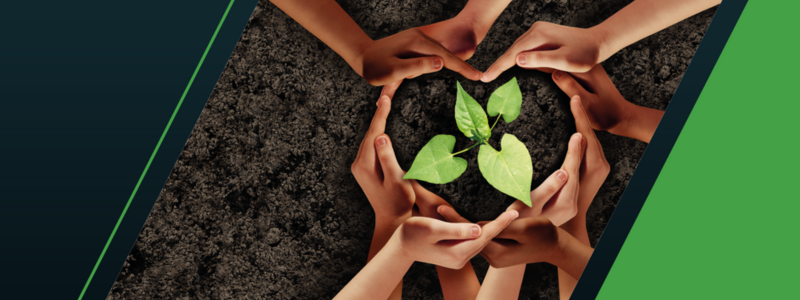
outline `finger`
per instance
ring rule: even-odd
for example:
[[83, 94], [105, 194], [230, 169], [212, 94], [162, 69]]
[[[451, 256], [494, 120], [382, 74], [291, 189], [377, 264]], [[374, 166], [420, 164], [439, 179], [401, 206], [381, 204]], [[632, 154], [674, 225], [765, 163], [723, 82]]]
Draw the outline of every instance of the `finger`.
[[519, 53], [516, 57], [516, 64], [522, 68], [529, 69], [550, 68], [570, 72], [586, 72], [590, 70], [591, 66], [578, 65], [567, 60], [567, 59], [564, 55], [564, 50], [540, 50], [526, 51]]
[[526, 34], [515, 42], [511, 47], [488, 68], [481, 79], [482, 82], [488, 82], [492, 81], [501, 75], [505, 71], [512, 67], [516, 64], [517, 56], [520, 52], [541, 46], [545, 42], [537, 35]]
[[376, 155], [374, 144], [374, 142], [378, 135], [382, 134], [385, 130], [386, 121], [391, 107], [391, 101], [389, 97], [383, 94], [378, 101], [378, 107], [367, 132], [360, 146], [356, 161], [359, 161], [366, 166], [374, 166], [378, 163], [375, 159]]
[[451, 223], [437, 220], [433, 220], [430, 225], [431, 227], [431, 234], [437, 241], [446, 240], [459, 240], [474, 239], [480, 237], [482, 232], [481, 227], [476, 224], [464, 223]]
[[[537, 208], [537, 212], [541, 212], [541, 208], [556, 194], [569, 179], [569, 175], [566, 171], [559, 169], [548, 177], [542, 184], [531, 192], [532, 207]], [[525, 217], [530, 217], [526, 215]]]
[[470, 221], [465, 218], [464, 218], [457, 213], [453, 207], [446, 205], [439, 205], [441, 206], [437, 207], [437, 212], [443, 216], [448, 222], [457, 223], [471, 223]]
[[446, 220], [437, 210], [440, 205], [451, 206], [446, 201], [437, 195], [429, 191], [423, 187], [415, 180], [409, 180], [411, 184], [413, 190], [416, 196], [416, 205], [422, 215], [430, 218], [434, 218], [442, 220]]
[[520, 215], [516, 210], [509, 210], [500, 215], [498, 218], [482, 227], [482, 234], [477, 240], [481, 241], [484, 245], [490, 241], [494, 238], [513, 221]]
[[413, 46], [413, 50], [423, 53], [426, 55], [435, 55], [441, 58], [443, 63], [443, 67], [458, 73], [471, 80], [479, 80], [483, 74], [474, 68], [469, 64], [460, 59], [440, 45], [427, 39], [424, 40], [424, 41]]
[[585, 141], [582, 134], [578, 131], [571, 136], [569, 143], [567, 154], [564, 162], [561, 169], [568, 172], [570, 176], [577, 176], [581, 162], [584, 156], [585, 146]]
[[386, 180], [390, 180], [393, 182], [401, 182], [405, 173], [399, 165], [389, 137], [383, 133], [375, 139], [375, 146], [382, 171]]
[[[381, 97], [385, 95], [392, 99], [394, 98], [394, 95], [396, 91], [402, 82], [402, 80], [399, 80], [399, 81], [392, 83], [384, 85], [381, 91]], [[376, 102], [377, 106], [378, 102]], [[380, 97], [379, 100], [380, 102]]]
[[421, 57], [402, 59], [398, 59], [395, 65], [395, 73], [392, 77], [400, 77], [400, 79], [414, 77], [424, 74], [440, 71], [443, 65], [442, 58], [435, 56], [425, 56]]
[[528, 220], [532, 218], [520, 218], [513, 221], [503, 230], [494, 238], [515, 240], [518, 241], [524, 237], [524, 232], [528, 225]]
[[577, 131], [583, 135], [588, 142], [597, 140], [595, 133], [590, 124], [588, 116], [582, 104], [581, 97], [577, 95], [573, 96], [572, 97], [570, 102], [571, 110], [575, 119]]
[[558, 87], [566, 94], [570, 97], [576, 96], [577, 95], [583, 98], [588, 98], [591, 93], [584, 88], [579, 82], [568, 73], [561, 71], [555, 70], [552, 74], [552, 78]]

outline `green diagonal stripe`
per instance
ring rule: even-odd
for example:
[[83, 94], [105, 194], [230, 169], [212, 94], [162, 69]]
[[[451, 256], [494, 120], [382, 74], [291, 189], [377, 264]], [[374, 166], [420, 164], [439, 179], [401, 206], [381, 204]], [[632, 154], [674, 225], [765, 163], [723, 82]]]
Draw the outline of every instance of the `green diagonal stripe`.
[[79, 296], [78, 300], [82, 300], [96, 272], [124, 217], [151, 165], [179, 110], [195, 79], [222, 26], [235, 0], [231, 0], [227, 7], [210, 40], [183, 93], [179, 101], [159, 139], [157, 144], [137, 182], [133, 191], [127, 202], [106, 243], [85, 284]]

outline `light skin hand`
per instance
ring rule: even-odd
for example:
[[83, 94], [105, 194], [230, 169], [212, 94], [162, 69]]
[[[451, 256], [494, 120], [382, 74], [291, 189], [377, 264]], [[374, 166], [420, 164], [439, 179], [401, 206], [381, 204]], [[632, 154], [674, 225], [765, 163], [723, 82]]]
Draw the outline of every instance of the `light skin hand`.
[[373, 85], [380, 86], [398, 81], [404, 78], [439, 71], [443, 67], [460, 73], [470, 80], [477, 80], [483, 75], [418, 29], [413, 28], [379, 40], [373, 41], [334, 0], [270, 0], [274, 4], [322, 41], [338, 54], [360, 75]]
[[627, 46], [693, 15], [720, 3], [720, 0], [676, 0], [672, 1], [650, 0], [636, 0], [597, 26], [586, 29], [566, 26], [545, 22], [537, 22], [524, 34], [485, 72], [481, 80], [487, 82], [494, 80], [504, 71], [516, 65], [528, 69], [550, 70], [555, 69], [567, 72], [581, 73], [589, 71], [593, 66], [607, 59], [612, 55]]
[[561, 168], [549, 177], [538, 187], [531, 192], [531, 200], [532, 205], [530, 207], [518, 200], [513, 203], [508, 209], [519, 211], [522, 217], [546, 217], [558, 226], [566, 222], [574, 217], [578, 211], [577, 200], [579, 194], [580, 170], [581, 162], [584, 155], [585, 141], [581, 133], [575, 133], [570, 139], [567, 154], [564, 162]]
[[[471, 262], [467, 261], [463, 268], [457, 269], [452, 269], [436, 265], [437, 271], [444, 298], [445, 299], [474, 299], [481, 287], [473, 268]], [[446, 206], [452, 209], [451, 205], [439, 196], [429, 191], [423, 187], [415, 180], [411, 180], [416, 197], [416, 208], [413, 212], [414, 216], [422, 216], [442, 220], [446, 220], [438, 211], [438, 206]], [[465, 219], [461, 219], [457, 221], [451, 220], [451, 222], [462, 223], [471, 223]]]
[[616, 88], [601, 65], [597, 65], [586, 73], [567, 73], [559, 71], [553, 71], [552, 78], [561, 90], [570, 96], [579, 96], [583, 105], [586, 109], [591, 127], [596, 130], [607, 131], [614, 134], [637, 139], [649, 143], [663, 115], [663, 111], [636, 105], [627, 101]]
[[[411, 217], [411, 211], [415, 201], [415, 196], [411, 182], [402, 178], [405, 173], [398, 164], [389, 137], [384, 134], [386, 122], [391, 106], [391, 102], [389, 96], [381, 96], [378, 102], [378, 107], [371, 124], [361, 144], [356, 158], [351, 167], [351, 171], [367, 197], [375, 213], [375, 228], [368, 256], [368, 260], [372, 259], [384, 246], [398, 226]], [[398, 281], [397, 287], [392, 295], [392, 299], [399, 299], [402, 291], [402, 281]]]

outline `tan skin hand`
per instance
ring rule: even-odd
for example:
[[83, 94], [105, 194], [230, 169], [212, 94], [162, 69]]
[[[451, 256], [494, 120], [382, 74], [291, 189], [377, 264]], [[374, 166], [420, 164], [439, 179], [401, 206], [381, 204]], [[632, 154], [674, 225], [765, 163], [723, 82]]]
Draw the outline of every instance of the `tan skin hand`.
[[393, 151], [390, 139], [384, 133], [386, 118], [389, 114], [391, 103], [387, 95], [379, 100], [379, 105], [370, 127], [359, 149], [358, 155], [351, 167], [351, 171], [369, 200], [377, 219], [383, 220], [392, 219], [406, 219], [411, 216], [411, 209], [415, 201], [414, 192], [410, 181], [403, 179], [404, 171], [400, 168]]
[[584, 155], [585, 141], [580, 133], [576, 133], [571, 137], [566, 158], [561, 168], [547, 179], [538, 187], [531, 192], [532, 206], [528, 206], [519, 200], [514, 202], [508, 209], [519, 211], [522, 217], [545, 217], [552, 221], [555, 225], [561, 225], [574, 217], [578, 211], [577, 200], [579, 193], [579, 183], [581, 162]]
[[454, 55], [436, 41], [417, 28], [412, 28], [388, 37], [368, 43], [366, 47], [361, 50], [359, 57], [361, 62], [360, 75], [366, 79], [371, 85], [380, 86], [396, 82], [406, 78], [439, 71], [443, 67], [461, 74], [469, 80], [478, 80], [482, 74], [470, 65]]
[[638, 139], [648, 143], [656, 129], [663, 115], [663, 111], [636, 105], [628, 101], [623, 97], [610, 79], [601, 65], [597, 65], [586, 73], [567, 73], [559, 71], [554, 71], [551, 76], [561, 90], [570, 96], [579, 96], [586, 110], [591, 127], [596, 130], [608, 131], [615, 134]]
[[529, 30], [516, 40], [512, 46], [485, 71], [481, 81], [489, 82], [495, 79], [504, 71], [516, 65], [526, 69], [555, 69], [573, 72], [586, 72], [599, 62], [600, 47], [603, 42], [600, 35], [595, 33], [593, 29], [576, 28], [540, 21], [533, 24]]

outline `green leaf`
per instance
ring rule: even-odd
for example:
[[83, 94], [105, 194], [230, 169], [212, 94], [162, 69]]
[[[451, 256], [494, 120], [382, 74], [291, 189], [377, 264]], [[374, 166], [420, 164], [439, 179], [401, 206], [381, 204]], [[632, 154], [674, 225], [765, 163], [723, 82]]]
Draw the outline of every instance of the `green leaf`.
[[494, 117], [501, 113], [505, 123], [510, 123], [516, 119], [520, 114], [522, 98], [521, 92], [515, 76], [513, 79], [501, 86], [493, 92], [489, 99], [487, 106], [487, 109], [489, 116]]
[[489, 139], [491, 135], [491, 131], [488, 122], [488, 117], [479, 103], [475, 100], [461, 87], [460, 83], [457, 82], [457, 99], [455, 109], [455, 117], [458, 128], [464, 135], [473, 140], [480, 141]]
[[480, 170], [486, 180], [494, 187], [502, 192], [522, 201], [529, 206], [531, 206], [531, 198], [530, 198], [532, 175], [532, 164], [531, 157], [526, 146], [514, 136], [510, 134], [505, 134], [501, 141], [501, 151], [497, 151], [489, 145], [481, 145], [478, 157], [478, 162]]
[[420, 151], [417, 155], [408, 172], [404, 175], [403, 179], [415, 179], [437, 184], [449, 183], [459, 177], [466, 169], [468, 164], [466, 160], [456, 157], [452, 153], [456, 139], [451, 135], [437, 135], [430, 140]]

